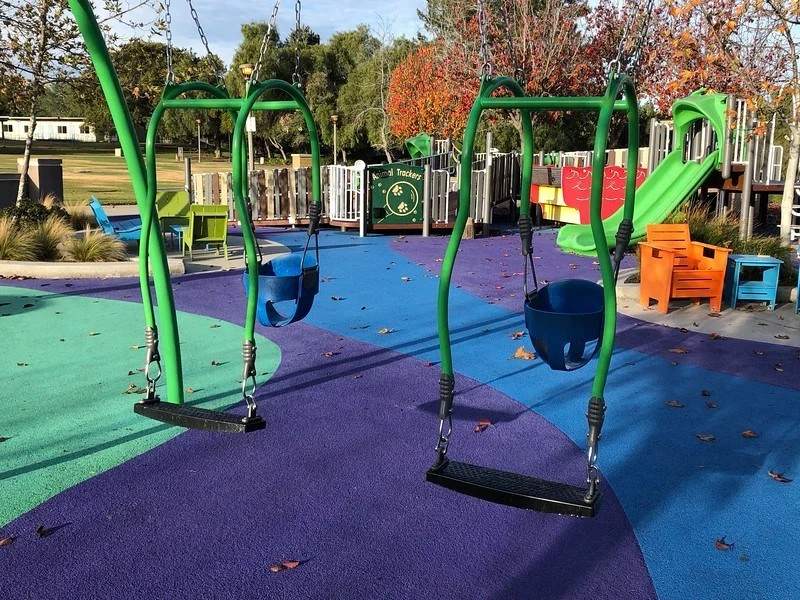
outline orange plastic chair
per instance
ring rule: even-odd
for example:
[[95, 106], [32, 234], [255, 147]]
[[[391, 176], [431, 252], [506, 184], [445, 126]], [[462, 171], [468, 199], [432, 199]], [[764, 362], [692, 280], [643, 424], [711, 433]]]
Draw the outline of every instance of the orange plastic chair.
[[722, 297], [728, 256], [732, 250], [690, 240], [689, 228], [687, 224], [647, 224], [647, 241], [639, 243], [641, 255], [641, 270], [640, 303], [649, 307], [651, 300], [656, 300], [659, 312], [667, 313], [670, 298], [688, 298], [699, 305], [700, 299], [709, 298], [711, 310], [717, 312], [721, 310]]

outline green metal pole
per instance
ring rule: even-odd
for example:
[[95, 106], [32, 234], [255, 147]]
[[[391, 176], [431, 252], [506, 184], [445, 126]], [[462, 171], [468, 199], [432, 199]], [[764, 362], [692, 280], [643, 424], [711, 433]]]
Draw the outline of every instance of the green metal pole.
[[[160, 232], [156, 206], [157, 186], [156, 139], [159, 125], [167, 107], [166, 100], [190, 91], [201, 91], [225, 97], [228, 92], [204, 82], [193, 82], [175, 86], [167, 85], [163, 91], [162, 100], [156, 107], [148, 125], [146, 141], [146, 167], [147, 189], [146, 201], [139, 207], [143, 223], [139, 250], [140, 256], [140, 264], [148, 265], [148, 251], [153, 237], [159, 242], [161, 235], [152, 235], [154, 230]], [[169, 343], [166, 335], [160, 349], [164, 365], [164, 371], [167, 387], [167, 397], [169, 402], [179, 404], [184, 403], [184, 390], [182, 372], [182, 362], [179, 343], [179, 334], [175, 323], [175, 344]], [[147, 270], [140, 270], [140, 282], [142, 286], [148, 285]], [[165, 317], [160, 308], [160, 322], [165, 323]], [[171, 293], [171, 283], [169, 287]]]
[[[628, 113], [628, 167], [624, 216], [632, 218], [634, 190], [630, 185], [631, 175], [635, 184], [636, 154], [638, 150], [638, 108], [633, 83], [627, 75], [613, 76], [609, 83], [599, 115], [595, 138], [593, 156], [590, 214], [590, 225], [594, 240], [601, 272], [604, 291], [604, 315], [603, 336], [592, 391], [592, 397], [602, 399], [612, 356], [616, 331], [617, 309], [614, 271], [609, 253], [600, 249], [608, 248], [601, 217], [603, 182], [608, 134], [617, 96], [623, 88], [626, 98], [625, 102]], [[634, 164], [631, 170], [631, 157]]]
[[[184, 99], [166, 99], [162, 100], [168, 109], [206, 109], [239, 110], [246, 100], [241, 98], [188, 98]], [[267, 102], [256, 102], [251, 110], [266, 111], [280, 111], [301, 110], [296, 101], [269, 101]]]
[[[476, 99], [470, 112], [464, 136], [461, 159], [461, 172], [458, 214], [443, 261], [438, 292], [437, 315], [442, 374], [453, 376], [453, 370], [449, 323], [449, 293], [453, 269], [469, 212], [475, 137], [485, 102], [494, 91], [501, 88], [507, 89], [517, 96], [524, 96], [524, 92], [518, 83], [510, 78], [505, 77], [496, 79], [483, 81], [481, 91]], [[532, 129], [529, 112], [522, 111], [523, 129], [523, 188], [521, 192], [521, 214], [528, 214], [533, 146]]]
[[[89, 0], [69, 0], [69, 4], [85, 42], [111, 113], [127, 165], [138, 206], [142, 216], [143, 228], [152, 226], [156, 216], [147, 217], [147, 187], [144, 163], [130, 114], [104, 40]], [[178, 331], [167, 259], [161, 236], [151, 236], [146, 242], [153, 259], [151, 266], [158, 304], [161, 329], [162, 357], [166, 366], [180, 364]], [[156, 327], [148, 280], [148, 263], [140, 263], [140, 283], [147, 327]], [[182, 386], [174, 379], [167, 381], [167, 396], [169, 401], [180, 403], [182, 399]]]
[[[607, 102], [607, 97], [522, 97], [484, 97], [481, 101], [481, 105], [484, 110], [491, 109], [541, 111], [558, 111], [562, 110], [579, 111], [599, 111]], [[626, 111], [628, 107], [627, 101], [613, 102], [613, 111]]]
[[[314, 202], [321, 203], [320, 161], [318, 132], [310, 110], [301, 91], [293, 85], [281, 80], [270, 80], [263, 83], [251, 82], [248, 88], [247, 96], [240, 109], [234, 127], [232, 146], [233, 162], [233, 189], [237, 209], [241, 215], [246, 214], [247, 206], [245, 199], [248, 192], [246, 154], [244, 150], [244, 135], [247, 118], [259, 98], [266, 93], [273, 90], [279, 90], [290, 96], [303, 116], [310, 136], [312, 156], [312, 181]], [[258, 259], [255, 236], [250, 219], [240, 219], [245, 247], [246, 261], [249, 283], [249, 289], [245, 327], [245, 339], [254, 342], [254, 334], [255, 320], [258, 302]]]

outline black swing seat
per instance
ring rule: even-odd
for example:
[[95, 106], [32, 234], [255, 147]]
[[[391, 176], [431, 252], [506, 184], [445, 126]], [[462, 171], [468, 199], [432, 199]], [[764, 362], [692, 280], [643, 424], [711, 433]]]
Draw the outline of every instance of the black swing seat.
[[193, 429], [229, 433], [247, 433], [264, 429], [267, 422], [260, 416], [249, 417], [202, 408], [163, 402], [157, 398], [153, 400], [142, 400], [134, 405], [134, 413], [168, 424]]
[[541, 512], [583, 517], [595, 517], [601, 494], [597, 490], [589, 501], [584, 500], [589, 489], [523, 475], [446, 459], [443, 463], [433, 465], [426, 473], [426, 480], [461, 493], [499, 504]]

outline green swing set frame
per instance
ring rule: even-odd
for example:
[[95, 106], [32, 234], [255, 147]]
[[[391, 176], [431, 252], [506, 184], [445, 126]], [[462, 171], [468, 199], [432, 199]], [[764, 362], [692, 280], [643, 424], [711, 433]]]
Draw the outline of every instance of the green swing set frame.
[[[465, 494], [502, 504], [539, 511], [587, 517], [594, 516], [600, 497], [598, 486], [599, 472], [595, 464], [605, 409], [604, 391], [613, 350], [616, 328], [616, 303], [615, 282], [622, 256], [629, 243], [633, 216], [639, 130], [638, 104], [632, 79], [628, 75], [611, 72], [605, 95], [598, 97], [526, 97], [520, 83], [508, 77], [482, 77], [480, 89], [468, 118], [462, 151], [459, 211], [443, 262], [438, 291], [438, 332], [441, 356], [439, 431], [436, 460], [425, 476], [429, 481]], [[590, 211], [592, 232], [597, 248], [607, 248], [601, 215], [603, 176], [609, 128], [614, 111], [626, 112], [628, 119], [628, 151], [624, 218], [618, 234], [613, 266], [609, 253], [598, 252], [604, 298], [603, 333], [587, 416], [589, 428], [589, 445], [587, 469], [587, 487], [579, 487], [450, 460], [447, 455], [452, 427], [454, 373], [449, 324], [449, 301], [452, 273], [469, 212], [473, 157], [477, 130], [483, 111], [490, 109], [520, 110], [522, 120], [522, 175], [520, 209], [520, 232], [526, 272], [532, 233], [530, 213], [530, 190], [533, 161], [533, 137], [530, 113], [537, 111], [591, 111], [599, 113], [594, 145]], [[504, 89], [514, 95], [509, 97], [492, 97], [493, 92]]]
[[[244, 140], [246, 121], [252, 111], [301, 111], [309, 134], [312, 158], [312, 199], [308, 237], [317, 234], [321, 209], [320, 148], [317, 129], [310, 109], [298, 85], [281, 80], [257, 81], [254, 76], [248, 82], [244, 98], [230, 98], [224, 86], [201, 82], [190, 82], [177, 85], [168, 81], [148, 126], [146, 142], [145, 160], [140, 149], [131, 117], [106, 45], [89, 0], [69, 0], [69, 4], [83, 37], [111, 113], [129, 172], [142, 221], [139, 255], [139, 276], [145, 320], [147, 396], [133, 407], [137, 413], [164, 422], [190, 428], [230, 432], [247, 432], [263, 429], [267, 424], [258, 414], [253, 395], [256, 385], [256, 346], [254, 333], [258, 300], [259, 272], [259, 252], [249, 211], [247, 172], [247, 150]], [[159, 124], [166, 109], [226, 109], [234, 121], [232, 146], [234, 199], [241, 221], [249, 285], [243, 346], [242, 398], [248, 406], [248, 414], [243, 416], [185, 405], [181, 355], [175, 305], [163, 239], [158, 233], [159, 225], [155, 202], [157, 190], [155, 143]], [[162, 360], [166, 386], [166, 402], [162, 402], [155, 392], [156, 383], [162, 374]], [[159, 317], [157, 325], [148, 274], [148, 266], [152, 272]], [[261, 101], [262, 96], [273, 91], [282, 92], [291, 99]], [[212, 98], [179, 98], [190, 92], [209, 94]], [[152, 364], [158, 367], [157, 373], [151, 377]], [[273, 22], [277, 12], [277, 3], [272, 16]]]

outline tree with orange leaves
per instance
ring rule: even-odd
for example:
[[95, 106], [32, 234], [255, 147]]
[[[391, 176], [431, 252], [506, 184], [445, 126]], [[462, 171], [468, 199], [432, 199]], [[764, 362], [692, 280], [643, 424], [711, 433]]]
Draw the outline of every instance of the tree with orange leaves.
[[[787, 169], [781, 205], [781, 237], [790, 242], [791, 215], [800, 154], [800, 40], [800, 3], [769, 0], [670, 0], [669, 13], [678, 35], [670, 34], [670, 49], [673, 68], [670, 79], [666, 78], [667, 88], [679, 92], [688, 87], [703, 85], [744, 98], [762, 121], [753, 134], [764, 134], [767, 122], [775, 113], [785, 119], [789, 129]], [[780, 111], [788, 105], [790, 109], [784, 114]]]

